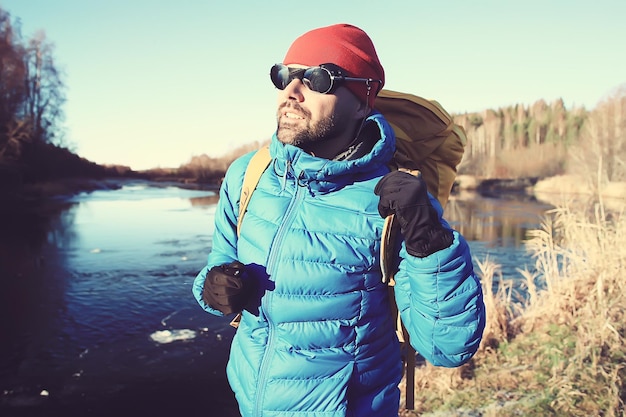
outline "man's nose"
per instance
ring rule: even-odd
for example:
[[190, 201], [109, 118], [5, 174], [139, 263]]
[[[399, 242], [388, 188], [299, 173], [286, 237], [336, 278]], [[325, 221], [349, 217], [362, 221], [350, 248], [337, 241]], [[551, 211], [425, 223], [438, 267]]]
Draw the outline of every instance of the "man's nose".
[[303, 91], [307, 88], [300, 79], [293, 79], [285, 88], [282, 92], [286, 98], [290, 98], [299, 101], [303, 101], [304, 99]]

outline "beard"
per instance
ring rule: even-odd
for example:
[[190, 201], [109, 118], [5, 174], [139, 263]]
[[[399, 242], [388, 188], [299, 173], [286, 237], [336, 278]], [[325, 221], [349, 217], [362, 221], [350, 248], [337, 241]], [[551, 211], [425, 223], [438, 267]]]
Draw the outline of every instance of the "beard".
[[[324, 141], [333, 139], [344, 133], [348, 126], [348, 119], [335, 114], [322, 120], [314, 121], [311, 118], [311, 113], [294, 102], [290, 104], [284, 104], [279, 107], [278, 116], [277, 137], [280, 142], [296, 146], [306, 150]], [[280, 118], [280, 110], [286, 106], [298, 111], [302, 115], [304, 119], [295, 119], [292, 121], [284, 117]]]

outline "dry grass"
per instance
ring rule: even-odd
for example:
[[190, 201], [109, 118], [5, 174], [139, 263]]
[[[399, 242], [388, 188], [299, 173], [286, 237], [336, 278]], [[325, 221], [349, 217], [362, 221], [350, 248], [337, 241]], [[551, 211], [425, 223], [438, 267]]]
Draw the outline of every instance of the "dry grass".
[[403, 411], [404, 416], [424, 415], [437, 416], [624, 416], [626, 373], [626, 274], [626, 215], [620, 212], [607, 213], [601, 203], [587, 207], [564, 206], [548, 213], [541, 228], [533, 232], [527, 245], [536, 262], [533, 266], [518, 270], [524, 280], [525, 297], [521, 301], [514, 292], [512, 283], [503, 279], [499, 267], [488, 260], [476, 262], [484, 289], [487, 314], [487, 325], [480, 350], [470, 363], [456, 369], [441, 369], [427, 364], [416, 368], [416, 411]]
[[499, 177], [514, 178], [522, 178], [530, 176], [544, 178], [563, 173], [567, 158], [567, 149], [564, 143], [559, 142], [557, 143], [544, 143], [524, 148], [502, 150], [498, 155], [497, 160], [496, 175]]
[[529, 147], [519, 147], [512, 149], [500, 149], [495, 157], [480, 156], [465, 160], [459, 168], [459, 172], [465, 174], [488, 178], [522, 178], [533, 177], [544, 178], [565, 173], [567, 160], [567, 149], [565, 143], [560, 142], [556, 143], [549, 143], [535, 144]]

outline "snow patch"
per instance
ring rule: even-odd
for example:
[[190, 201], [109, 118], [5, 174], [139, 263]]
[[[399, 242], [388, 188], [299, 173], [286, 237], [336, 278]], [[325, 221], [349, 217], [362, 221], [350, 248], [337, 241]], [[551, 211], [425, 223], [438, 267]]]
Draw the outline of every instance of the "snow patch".
[[158, 343], [164, 344], [182, 340], [189, 340], [195, 338], [197, 333], [196, 331], [188, 329], [177, 329], [173, 330], [167, 330], [157, 331], [151, 334], [150, 337], [152, 340]]

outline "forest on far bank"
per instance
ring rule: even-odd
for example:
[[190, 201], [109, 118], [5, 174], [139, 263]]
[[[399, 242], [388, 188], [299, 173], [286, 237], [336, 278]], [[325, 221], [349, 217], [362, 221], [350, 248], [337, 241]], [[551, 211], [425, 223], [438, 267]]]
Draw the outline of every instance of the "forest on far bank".
[[[0, 191], [20, 193], [21, 186], [66, 179], [140, 178], [206, 184], [219, 184], [226, 170], [235, 158], [260, 147], [262, 143], [253, 141], [225, 155], [196, 155], [180, 167], [167, 169], [158, 168], [137, 172], [125, 166], [102, 166], [79, 156], [71, 150], [71, 145], [64, 142], [63, 122], [66, 87], [54, 59], [52, 45], [41, 31], [32, 39], [22, 39], [19, 24], [14, 23], [9, 13], [0, 8]], [[593, 109], [577, 108], [567, 109], [561, 99], [549, 104], [541, 99], [529, 106], [521, 104], [479, 112], [453, 115], [455, 122], [465, 129], [468, 139], [464, 157], [458, 169], [459, 173], [486, 179], [544, 178], [562, 174], [574, 173], [592, 179], [593, 183], [626, 181], [626, 84], [619, 86]]]

